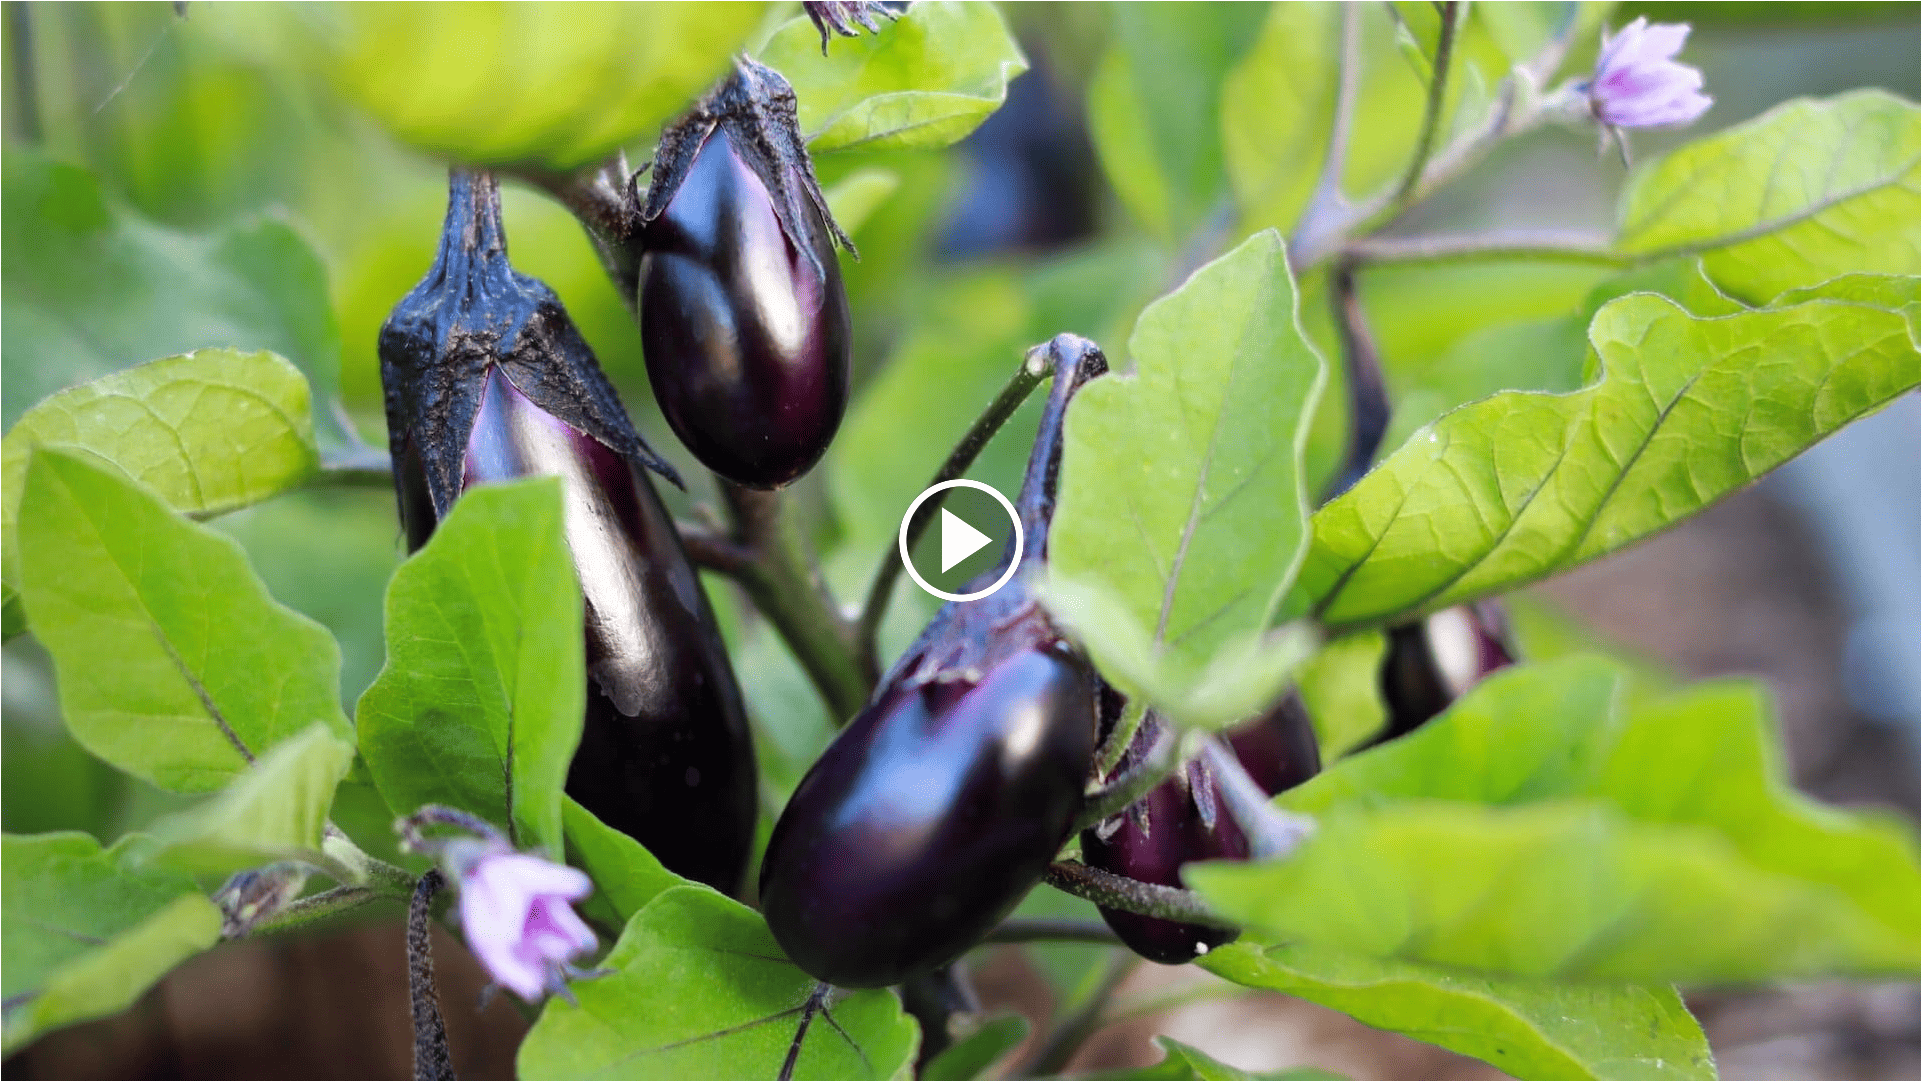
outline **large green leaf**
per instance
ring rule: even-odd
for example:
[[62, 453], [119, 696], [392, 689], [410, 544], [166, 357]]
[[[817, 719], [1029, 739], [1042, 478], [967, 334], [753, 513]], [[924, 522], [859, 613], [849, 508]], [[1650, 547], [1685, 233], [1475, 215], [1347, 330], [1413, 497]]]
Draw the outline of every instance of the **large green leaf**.
[[0, 842], [0, 909], [0, 979], [4, 980], [5, 1014], [4, 1049], [8, 1054], [48, 1029], [118, 1012], [178, 962], [214, 944], [221, 930], [221, 912], [184, 876], [160, 869], [131, 866], [126, 855], [139, 841], [133, 837], [108, 851], [84, 833], [61, 833], [26, 837], [8, 834]]
[[540, 847], [554, 860], [563, 854], [562, 792], [569, 763], [578, 744], [585, 705], [583, 604], [565, 534], [559, 481], [552, 477], [480, 487], [464, 494], [424, 547], [395, 573], [386, 597], [388, 662], [358, 704], [359, 745], [378, 788], [396, 814], [409, 814], [425, 803], [442, 803], [479, 815], [506, 830], [520, 848]]
[[199, 806], [155, 822], [151, 830], [157, 844], [144, 858], [200, 876], [220, 876], [278, 861], [307, 859], [317, 855], [337, 787], [350, 771], [355, 747], [324, 725], [316, 725], [274, 747], [222, 791]]
[[[1137, 370], [1096, 379], [1078, 393], [1068, 413], [1059, 505], [1049, 539], [1050, 569], [1080, 593], [1080, 603], [1056, 605], [1098, 657], [1126, 652], [1178, 675], [1147, 681], [1170, 687], [1197, 678], [1205, 668], [1246, 651], [1266, 629], [1293, 577], [1306, 541], [1302, 448], [1326, 367], [1300, 332], [1293, 286], [1279, 234], [1266, 230], [1196, 273], [1181, 288], [1143, 311], [1128, 347]], [[1178, 719], [1180, 702], [1160, 701]]]
[[1278, 863], [1190, 867], [1187, 878], [1215, 907], [1278, 941], [1314, 943], [1376, 957], [1552, 978], [1708, 982], [1829, 974], [1921, 973], [1921, 869], [1913, 839], [1897, 824], [1813, 805], [1787, 787], [1770, 742], [1764, 697], [1747, 685], [1710, 686], [1643, 705], [1625, 700], [1626, 671], [1599, 659], [1579, 658], [1498, 674], [1420, 732], [1340, 763], [1279, 800], [1285, 807], [1318, 815], [1322, 829], [1294, 858]]
[[762, 3], [616, 5], [475, 3], [325, 6], [304, 13], [317, 32], [321, 61], [334, 84], [408, 144], [475, 164], [520, 164], [562, 170], [596, 161], [635, 139], [652, 137], [722, 75], [763, 15]]
[[1673, 250], [1703, 252], [1706, 274], [1733, 296], [1752, 304], [1766, 303], [1788, 288], [1812, 285], [1846, 272], [1921, 274], [1921, 107], [1882, 90], [1859, 90], [1826, 100], [1791, 100], [1755, 120], [1687, 145], [1636, 173], [1623, 196], [1619, 247], [1627, 253], [1644, 254]]
[[818, 32], [809, 18], [793, 18], [769, 41], [760, 59], [781, 72], [795, 88], [803, 133], [815, 153], [858, 147], [865, 149], [948, 146], [969, 134], [1005, 100], [1008, 83], [1027, 69], [1026, 61], [995, 5], [951, 0], [922, 0], [877, 33], [834, 41], [823, 56]]
[[196, 515], [219, 514], [306, 483], [319, 465], [313, 438], [307, 381], [293, 365], [271, 353], [240, 354], [229, 350], [205, 350], [145, 364], [62, 391], [28, 410], [0, 441], [0, 566], [9, 585], [18, 578], [14, 531], [28, 459], [33, 448], [45, 444], [79, 447], [103, 457], [160, 494], [173, 508]]
[[670, 888], [691, 883], [663, 867], [655, 857], [631, 837], [608, 826], [570, 797], [563, 796], [562, 817], [568, 861], [588, 874], [594, 880], [595, 892], [581, 904], [587, 914], [614, 927], [623, 927], [658, 894]]
[[1222, 78], [1246, 49], [1264, 13], [1258, 5], [1220, 4], [1198, 5], [1112, 4], [1113, 38], [1088, 88], [1088, 125], [1104, 169], [1120, 198], [1161, 241], [1178, 243], [1220, 207], [1227, 190], [1219, 123]]
[[75, 738], [99, 757], [169, 790], [188, 792], [221, 788], [257, 754], [321, 721], [343, 739], [351, 734], [338, 700], [339, 651], [326, 629], [275, 602], [252, 572], [238, 544], [173, 512], [160, 497], [96, 458], [54, 448], [34, 451], [27, 467], [17, 526], [23, 600], [37, 636], [54, 659], [64, 719]]
[[1598, 311], [1589, 333], [1602, 378], [1574, 394], [1503, 393], [1455, 410], [1421, 431], [1353, 488], [1315, 514], [1313, 544], [1300, 575], [1300, 591], [1322, 620], [1336, 629], [1378, 623], [1500, 592], [1614, 551], [1680, 520], [1763, 474], [1855, 418], [1874, 411], [1921, 381], [1921, 352], [1902, 308], [1913, 305], [1919, 279], [1879, 280], [1868, 276], [1796, 295], [1788, 306], [1699, 319], [1666, 298], [1642, 294], [1616, 299]]
[[[703, 1077], [791, 1077], [793, 1081], [889, 1080], [910, 1078], [919, 1032], [891, 991], [832, 992], [824, 1009], [799, 1028], [816, 983], [785, 959], [761, 918], [749, 909], [703, 887], [677, 887], [661, 894], [635, 917], [603, 964], [615, 973], [571, 985], [578, 1005], [551, 1000], [520, 1048], [517, 1076], [532, 1081], [593, 1077], [610, 1081]], [[782, 1072], [782, 1065], [796, 1041], [800, 1046], [791, 1076]]]
[[1596, 983], [1559, 983], [1490, 977], [1407, 962], [1379, 960], [1308, 945], [1271, 946], [1237, 943], [1213, 951], [1198, 964], [1232, 982], [1291, 995], [1343, 1012], [1375, 1028], [1395, 1032], [1485, 1061], [1524, 1081], [1711, 1081], [1716, 1075], [1707, 1039], [1675, 991], [1667, 987]]
[[314, 425], [324, 445], [342, 445], [349, 436], [332, 407], [338, 392], [340, 340], [328, 297], [325, 269], [308, 244], [285, 221], [263, 217], [203, 236], [158, 227], [109, 200], [91, 173], [10, 146], [4, 162], [4, 326], [0, 357], [4, 357], [4, 420], [10, 424], [34, 403], [69, 385], [108, 374], [138, 361], [211, 347], [273, 351], [297, 364], [313, 384]]

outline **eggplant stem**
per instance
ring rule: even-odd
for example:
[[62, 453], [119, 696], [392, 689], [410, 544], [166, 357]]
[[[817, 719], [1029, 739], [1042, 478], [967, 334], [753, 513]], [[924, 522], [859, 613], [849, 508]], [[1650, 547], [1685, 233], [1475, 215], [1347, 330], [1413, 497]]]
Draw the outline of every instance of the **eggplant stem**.
[[[1013, 375], [960, 439], [927, 487], [959, 478], [967, 471], [987, 444], [1051, 370], [1030, 354], [1017, 368]], [[861, 662], [874, 679], [878, 680], [879, 664], [877, 641], [879, 628], [903, 566], [898, 547], [890, 546], [872, 578], [857, 625], [856, 648]], [[927, 504], [908, 525], [907, 547], [911, 550], [934, 519], [933, 506]]]
[[1127, 701], [1114, 727], [1101, 747], [1096, 758], [1094, 776], [1096, 780], [1107, 780], [1123, 760], [1129, 747], [1133, 742], [1146, 716], [1147, 708], [1144, 700], [1136, 698]]
[[434, 980], [429, 919], [433, 899], [445, 882], [440, 872], [436, 867], [422, 875], [412, 897], [407, 924], [408, 975], [414, 1038], [414, 1081], [456, 1081]]
[[1081, 812], [1074, 827], [1075, 832], [1092, 827], [1112, 815], [1121, 812], [1163, 783], [1180, 768], [1184, 757], [1177, 753], [1177, 738], [1171, 729], [1164, 727], [1159, 730], [1154, 743], [1136, 765], [1087, 795]]
[[1059, 861], [1048, 866], [1044, 878], [1048, 885], [1101, 906], [1172, 921], [1215, 929], [1238, 931], [1238, 925], [1212, 912], [1197, 896], [1188, 890], [1138, 881], [1075, 862]]

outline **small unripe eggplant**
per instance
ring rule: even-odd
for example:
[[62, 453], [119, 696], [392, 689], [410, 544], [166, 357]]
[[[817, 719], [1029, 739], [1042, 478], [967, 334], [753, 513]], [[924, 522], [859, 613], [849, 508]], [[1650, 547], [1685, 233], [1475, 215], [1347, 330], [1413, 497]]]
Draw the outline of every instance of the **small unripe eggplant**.
[[1031, 595], [1029, 580], [1044, 554], [1065, 404], [1080, 381], [1106, 369], [1093, 344], [1064, 336], [1053, 343], [1055, 383], [1018, 504], [1027, 538], [1021, 569], [1004, 587], [983, 600], [945, 605], [864, 707], [803, 778], [774, 828], [761, 870], [760, 900], [773, 935], [794, 962], [816, 978], [847, 988], [890, 985], [949, 963], [980, 940], [1038, 881], [1070, 833], [1080, 808], [1095, 741], [1097, 679], [1088, 663], [1066, 643]]
[[[1181, 887], [1180, 869], [1189, 862], [1248, 858], [1251, 850], [1245, 833], [1223, 806], [1219, 783], [1206, 759], [1197, 757], [1125, 811], [1081, 832], [1082, 859], [1088, 866], [1154, 885]], [[1319, 753], [1314, 731], [1297, 693], [1291, 692], [1267, 712], [1229, 732], [1228, 743], [1241, 767], [1268, 796], [1293, 787], [1319, 772]], [[1237, 937], [1234, 932], [1101, 907], [1102, 917], [1128, 947], [1147, 960], [1168, 965], [1188, 963]], [[1150, 712], [1123, 757], [1121, 770], [1137, 766], [1158, 738], [1161, 721]]]
[[462, 491], [476, 485], [538, 475], [561, 476], [567, 536], [585, 602], [587, 702], [581, 743], [569, 771], [566, 791], [605, 823], [639, 840], [670, 869], [730, 893], [741, 887], [757, 815], [757, 776], [742, 699], [699, 580], [646, 473], [651, 468], [673, 476], [641, 441], [585, 342], [547, 286], [513, 271], [507, 260], [497, 186], [490, 175], [454, 172], [439, 256], [426, 279], [395, 308], [379, 340], [398, 499], [410, 550], [423, 545]]
[[1388, 646], [1380, 672], [1380, 684], [1389, 719], [1383, 730], [1371, 743], [1378, 744], [1413, 731], [1444, 710], [1475, 684], [1516, 659], [1503, 606], [1492, 600], [1446, 608], [1418, 621], [1389, 629]]
[[833, 221], [798, 131], [793, 90], [778, 73], [742, 57], [731, 77], [663, 136], [636, 238], [641, 250], [634, 296], [650, 381], [658, 404], [675, 433], [704, 465], [734, 483], [761, 488], [782, 486], [806, 472], [824, 454], [846, 410], [851, 374], [851, 326], [834, 244], [852, 247]]

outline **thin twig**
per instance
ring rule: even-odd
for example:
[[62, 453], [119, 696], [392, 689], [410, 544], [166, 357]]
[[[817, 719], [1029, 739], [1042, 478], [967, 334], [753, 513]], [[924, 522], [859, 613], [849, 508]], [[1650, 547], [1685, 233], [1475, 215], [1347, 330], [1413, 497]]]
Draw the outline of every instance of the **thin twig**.
[[1478, 233], [1399, 237], [1361, 237], [1347, 242], [1341, 254], [1359, 264], [1394, 263], [1452, 262], [1488, 259], [1524, 259], [1621, 265], [1636, 259], [1613, 250], [1606, 234], [1588, 230], [1504, 229]]
[[1321, 171], [1314, 190], [1289, 242], [1289, 251], [1313, 248], [1342, 215], [1346, 202], [1341, 186], [1359, 94], [1362, 70], [1361, 47], [1361, 3], [1344, 4], [1339, 84]]
[[408, 975], [414, 1038], [414, 1081], [456, 1081], [434, 980], [429, 921], [433, 898], [445, 882], [440, 871], [434, 867], [422, 875], [410, 903], [407, 927]]
[[[929, 483], [930, 487], [961, 477], [998, 430], [1048, 374], [1049, 369], [1039, 359], [1025, 358], [989, 406], [978, 416]], [[897, 547], [890, 546], [872, 580], [856, 629], [856, 651], [869, 672], [878, 675], [877, 637], [894, 586], [904, 566]], [[910, 551], [932, 521], [934, 508], [926, 504], [909, 524], [906, 545]]]
[[722, 480], [719, 485], [733, 526], [734, 542], [753, 554], [751, 560], [734, 575], [760, 612], [780, 634], [821, 693], [836, 721], [843, 724], [864, 705], [875, 680], [855, 651], [856, 624], [842, 613], [813, 559], [810, 549], [786, 513], [782, 493], [744, 488]]
[[1459, 0], [1443, 0], [1437, 4], [1441, 22], [1425, 111], [1415, 150], [1390, 205], [1398, 209], [1406, 206], [1411, 201], [1424, 173], [1436, 139], [1444, 111], [1460, 5]]
[[1037, 942], [1067, 942], [1106, 945], [1120, 945], [1120, 938], [1103, 923], [1085, 920], [1061, 919], [1008, 919], [984, 936], [983, 942], [999, 944], [1015, 944]]
[[1093, 773], [1094, 778], [1105, 781], [1121, 763], [1146, 717], [1147, 709], [1144, 699], [1135, 698], [1127, 701], [1113, 729], [1107, 736], [1098, 753]]
[[1113, 994], [1138, 965], [1142, 959], [1128, 951], [1116, 951], [1110, 956], [1100, 984], [1084, 1003], [1057, 1024], [1040, 1047], [1017, 1076], [1037, 1076], [1057, 1073], [1065, 1067], [1089, 1036], [1102, 1027], [1102, 1016]]
[[1177, 752], [1177, 739], [1171, 728], [1161, 727], [1155, 742], [1132, 768], [1113, 778], [1105, 785], [1087, 794], [1082, 811], [1076, 822], [1075, 831], [1089, 828], [1130, 806], [1172, 776], [1181, 764], [1181, 757]]
[[1239, 930], [1237, 925], [1213, 913], [1191, 892], [1183, 889], [1147, 883], [1117, 875], [1076, 862], [1060, 861], [1049, 865], [1044, 878], [1050, 886], [1091, 901], [1100, 906], [1214, 929]]
[[677, 520], [675, 524], [683, 547], [690, 560], [698, 566], [731, 576], [739, 576], [753, 562], [754, 554], [752, 550], [736, 542], [723, 531], [705, 525]]

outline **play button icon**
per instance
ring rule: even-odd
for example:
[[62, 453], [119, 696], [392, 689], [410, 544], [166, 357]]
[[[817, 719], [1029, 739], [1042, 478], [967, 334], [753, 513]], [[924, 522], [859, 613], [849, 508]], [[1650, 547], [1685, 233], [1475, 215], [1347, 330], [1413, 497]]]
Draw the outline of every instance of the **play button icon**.
[[1003, 494], [981, 482], [959, 478], [929, 487], [914, 500], [901, 522], [898, 546], [906, 571], [924, 591], [948, 601], [971, 601], [988, 596], [1011, 579], [1019, 561], [1025, 538], [1013, 505]]
[[941, 572], [947, 572], [964, 559], [991, 543], [992, 538], [972, 527], [943, 507], [940, 512], [940, 526]]

